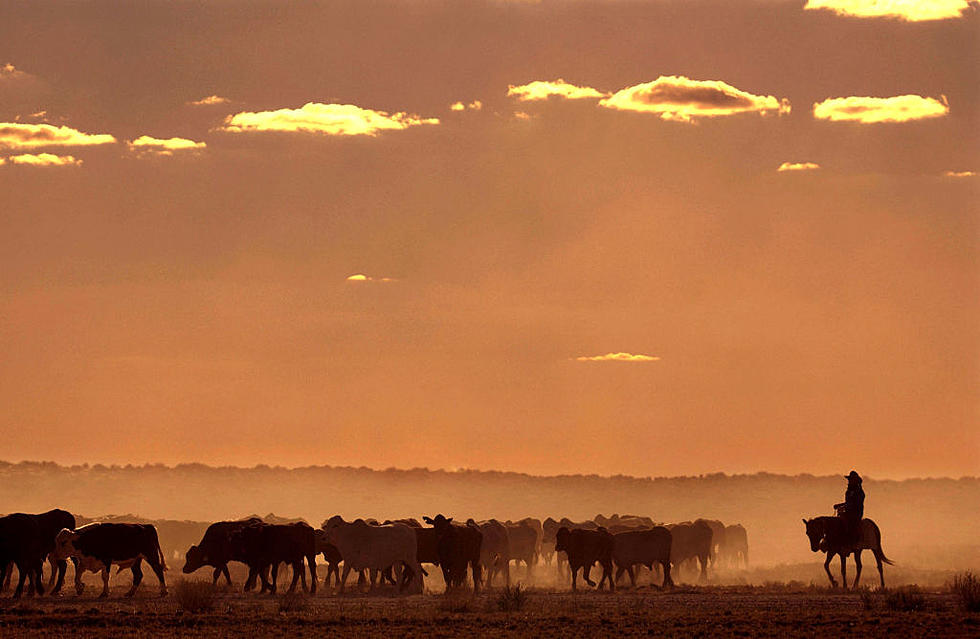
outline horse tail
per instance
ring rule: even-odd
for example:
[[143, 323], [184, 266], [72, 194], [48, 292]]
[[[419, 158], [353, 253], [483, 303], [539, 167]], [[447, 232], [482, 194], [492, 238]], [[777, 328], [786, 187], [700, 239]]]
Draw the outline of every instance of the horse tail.
[[892, 561], [886, 557], [882, 549], [880, 528], [872, 520], [868, 520], [873, 524], [876, 541], [876, 548], [873, 549], [877, 558], [884, 563], [888, 565], [895, 565]]

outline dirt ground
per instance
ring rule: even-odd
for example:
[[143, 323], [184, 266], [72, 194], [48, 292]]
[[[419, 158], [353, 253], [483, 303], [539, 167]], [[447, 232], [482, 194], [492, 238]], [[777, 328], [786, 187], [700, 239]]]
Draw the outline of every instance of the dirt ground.
[[530, 589], [520, 610], [501, 611], [501, 590], [483, 594], [429, 594], [405, 597], [323, 593], [291, 596], [246, 594], [222, 588], [210, 613], [183, 613], [174, 594], [159, 598], [154, 587], [142, 589], [134, 599], [124, 599], [125, 584], [117, 585], [108, 600], [68, 595], [17, 600], [0, 598], [0, 637], [158, 637], [220, 637], [423, 636], [446, 637], [461, 635], [560, 637], [637, 636], [716, 637], [787, 637], [887, 636], [892, 637], [980, 637], [980, 615], [960, 612], [952, 595], [938, 590], [924, 592], [924, 609], [907, 611], [889, 609], [883, 592], [843, 593], [824, 588], [787, 586], [745, 587], [736, 586], [680, 587], [664, 592], [651, 588], [605, 592], [578, 592]]

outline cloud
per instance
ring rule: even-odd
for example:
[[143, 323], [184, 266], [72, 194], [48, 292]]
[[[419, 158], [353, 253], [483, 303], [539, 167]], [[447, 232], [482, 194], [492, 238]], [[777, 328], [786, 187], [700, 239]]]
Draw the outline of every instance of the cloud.
[[353, 282], [375, 282], [388, 283], [397, 281], [396, 279], [384, 277], [380, 278], [371, 277], [360, 273], [347, 276], [346, 281]]
[[950, 112], [945, 96], [941, 96], [940, 100], [916, 95], [903, 95], [884, 98], [854, 96], [828, 99], [813, 105], [814, 118], [832, 121], [851, 121], [869, 124], [873, 123], [902, 122], [946, 116]]
[[976, 177], [977, 173], [973, 171], [946, 171], [943, 175], [947, 177], [956, 178], [963, 178]]
[[5, 82], [31, 79], [34, 77], [29, 74], [16, 69], [12, 63], [7, 63], [0, 66], [0, 83]]
[[593, 99], [605, 97], [609, 95], [590, 87], [571, 85], [560, 78], [554, 81], [533, 81], [527, 84], [517, 86], [509, 85], [507, 96], [516, 98], [521, 101], [528, 101], [545, 100], [553, 96], [568, 99]]
[[209, 106], [213, 105], [226, 104], [232, 102], [227, 98], [215, 95], [211, 95], [198, 100], [186, 103], [193, 106]]
[[49, 146], [82, 146], [108, 144], [115, 143], [116, 139], [112, 135], [104, 134], [88, 134], [66, 126], [55, 126], [47, 124], [39, 124], [13, 123], [0, 123], [0, 148], [25, 149]]
[[796, 163], [784, 162], [777, 169], [778, 172], [796, 171], [803, 171], [816, 170], [821, 168], [819, 164], [810, 162]]
[[206, 148], [206, 143], [177, 137], [166, 139], [159, 139], [144, 135], [128, 143], [129, 148], [140, 155], [172, 156], [176, 152], [196, 152]]
[[467, 109], [472, 110], [481, 110], [483, 106], [482, 102], [478, 100], [475, 100], [465, 105], [461, 100], [454, 103], [449, 107], [453, 111], [463, 111]]
[[514, 118], [521, 120], [529, 120], [533, 118], [533, 116], [525, 112], [521, 111], [518, 111], [513, 114]]
[[228, 132], [242, 132], [265, 131], [310, 133], [330, 135], [366, 135], [375, 136], [382, 130], [403, 130], [413, 126], [439, 123], [438, 118], [422, 118], [417, 115], [400, 112], [394, 114], [362, 108], [348, 104], [324, 104], [311, 102], [298, 109], [280, 109], [275, 111], [243, 112], [228, 116], [220, 130]]
[[604, 362], [608, 361], [621, 362], [649, 362], [658, 361], [662, 358], [655, 356], [651, 356], [639, 354], [632, 354], [624, 352], [617, 352], [603, 355], [593, 356], [582, 356], [574, 358], [577, 362]]
[[69, 155], [63, 156], [47, 153], [42, 153], [38, 154], [25, 154], [13, 156], [6, 158], [0, 158], [0, 166], [6, 163], [22, 165], [45, 167], [74, 166], [80, 166], [83, 162], [81, 160]]
[[976, 2], [968, 0], [807, 0], [804, 10], [829, 10], [838, 15], [861, 18], [890, 18], [913, 22], [960, 18]]
[[654, 81], [625, 88], [599, 102], [601, 106], [612, 109], [652, 113], [666, 120], [693, 122], [700, 118], [728, 116], [743, 113], [753, 112], [765, 115], [772, 113], [790, 113], [790, 104], [785, 98], [781, 100], [773, 96], [761, 96], [742, 91], [724, 82], [715, 80], [693, 80], [683, 76], [661, 76]]

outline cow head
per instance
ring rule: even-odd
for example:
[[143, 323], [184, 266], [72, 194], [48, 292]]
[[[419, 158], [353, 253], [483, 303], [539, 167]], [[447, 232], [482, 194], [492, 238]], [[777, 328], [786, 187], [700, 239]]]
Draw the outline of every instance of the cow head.
[[192, 573], [205, 565], [206, 557], [203, 549], [196, 545], [192, 545], [185, 554], [185, 563], [182, 569], [183, 574], [188, 574]]
[[806, 534], [809, 539], [812, 552], [817, 552], [821, 550], [821, 544], [824, 539], [825, 533], [824, 528], [817, 519], [808, 520], [803, 518], [803, 523], [805, 524]]
[[65, 528], [57, 533], [55, 540], [55, 547], [52, 553], [57, 560], [66, 560], [77, 553], [73, 543], [77, 539], [79, 535], [70, 529]]
[[556, 538], [555, 551], [568, 551], [570, 537], [570, 533], [569, 529], [565, 527], [560, 527], [556, 533]]
[[451, 529], [453, 518], [447, 518], [441, 514], [437, 514], [436, 517], [432, 518], [426, 516], [422, 519], [439, 531], [443, 531]]
[[338, 530], [347, 525], [342, 516], [340, 515], [334, 515], [323, 522], [321, 528], [324, 532], [324, 540], [328, 543], [335, 544], [335, 536]]

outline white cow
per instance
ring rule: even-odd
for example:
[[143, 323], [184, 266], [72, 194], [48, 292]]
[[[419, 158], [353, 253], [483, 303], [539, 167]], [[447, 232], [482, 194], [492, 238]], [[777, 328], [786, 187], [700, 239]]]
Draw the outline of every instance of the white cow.
[[393, 566], [405, 569], [401, 576], [399, 587], [401, 591], [411, 582], [413, 592], [421, 592], [421, 584], [422, 568], [417, 559], [417, 543], [415, 531], [405, 524], [371, 525], [361, 519], [348, 523], [341, 516], [337, 515], [324, 522], [322, 526], [326, 540], [337, 548], [343, 558], [344, 569], [340, 579], [340, 592], [343, 592], [350, 570], [372, 570], [372, 588], [377, 572]]

